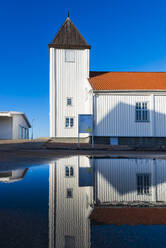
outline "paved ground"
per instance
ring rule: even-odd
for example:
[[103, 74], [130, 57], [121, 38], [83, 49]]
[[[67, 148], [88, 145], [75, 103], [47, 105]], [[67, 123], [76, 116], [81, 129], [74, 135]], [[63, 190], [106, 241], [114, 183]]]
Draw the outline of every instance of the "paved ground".
[[78, 148], [77, 144], [59, 143], [53, 141], [49, 139], [37, 139], [35, 140], [6, 140], [4, 141], [0, 140], [0, 161], [9, 160], [13, 160], [17, 158], [22, 159], [31, 159], [35, 158], [46, 159], [52, 159], [58, 157], [76, 155], [88, 155], [92, 156], [93, 155], [99, 157], [112, 157], [112, 156], [136, 158], [149, 158], [166, 159], [166, 151], [159, 151], [161, 150], [154, 151], [154, 146], [153, 149], [148, 151], [134, 150], [130, 147], [124, 146], [115, 147], [107, 145], [95, 145], [93, 150], [90, 144], [81, 144], [81, 148]]

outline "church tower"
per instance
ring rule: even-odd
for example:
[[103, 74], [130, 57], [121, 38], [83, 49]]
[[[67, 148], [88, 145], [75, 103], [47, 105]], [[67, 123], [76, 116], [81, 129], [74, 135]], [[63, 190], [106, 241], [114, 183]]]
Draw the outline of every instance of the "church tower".
[[[49, 45], [49, 56], [50, 68], [49, 72], [50, 76], [50, 137], [78, 137], [78, 114], [92, 114], [92, 105], [91, 101], [92, 97], [90, 93], [91, 88], [88, 80], [89, 76], [89, 52], [91, 48], [77, 29], [69, 17], [69, 13], [67, 18], [55, 37]], [[88, 134], [83, 134], [84, 136], [88, 136]]]

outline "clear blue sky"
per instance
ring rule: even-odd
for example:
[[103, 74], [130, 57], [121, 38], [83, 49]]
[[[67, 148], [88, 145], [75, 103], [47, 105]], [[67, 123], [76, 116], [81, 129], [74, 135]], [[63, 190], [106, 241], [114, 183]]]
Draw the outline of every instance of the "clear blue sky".
[[30, 121], [35, 117], [35, 136], [40, 137], [49, 136], [49, 73], [48, 44], [54, 37], [56, 33], [65, 20], [67, 11], [69, 9], [71, 19], [87, 41], [92, 47], [90, 61], [90, 70], [97, 70], [122, 71], [166, 71], [166, 0], [113, 0], [105, 1], [89, 0], [79, 1], [73, 0], [67, 1], [47, 0], [31, 0], [27, 1], [17, 0], [9, 0], [7, 1], [1, 1], [0, 8], [0, 95], [0, 111], [9, 110], [22, 111], [26, 113]]

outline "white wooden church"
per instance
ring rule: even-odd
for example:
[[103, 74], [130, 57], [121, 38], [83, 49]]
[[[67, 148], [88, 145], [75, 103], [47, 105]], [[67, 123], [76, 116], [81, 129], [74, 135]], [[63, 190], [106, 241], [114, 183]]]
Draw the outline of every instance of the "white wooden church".
[[90, 71], [89, 66], [90, 51], [91, 47], [85, 40], [68, 16], [53, 40], [49, 45], [50, 72], [50, 137], [67, 138], [78, 138], [78, 119], [79, 115], [91, 115], [93, 120], [92, 133], [82, 133], [80, 137], [86, 137], [91, 136], [93, 131], [95, 143], [120, 144], [138, 144], [142, 143], [166, 145], [166, 72], [115, 72], [97, 71], [99, 72]]

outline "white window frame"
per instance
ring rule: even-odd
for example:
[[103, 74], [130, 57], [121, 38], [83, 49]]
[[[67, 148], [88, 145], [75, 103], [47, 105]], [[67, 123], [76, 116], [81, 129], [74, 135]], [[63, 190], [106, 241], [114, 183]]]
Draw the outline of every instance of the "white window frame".
[[67, 49], [69, 50], [65, 50], [65, 62], [74, 63], [75, 63], [75, 51], [71, 49]]
[[[72, 107], [72, 100], [73, 102], [72, 97], [67, 97], [66, 100], [66, 105], [70, 107], [71, 105]], [[68, 100], [71, 100], [71, 104], [68, 104]]]
[[[137, 101], [135, 104], [135, 121], [138, 122], [148, 122], [150, 121], [149, 112], [149, 102], [147, 101]], [[145, 116], [145, 114], [147, 118], [146, 119], [144, 118]]]
[[[137, 173], [136, 177], [137, 187], [137, 195], [150, 195], [151, 193], [151, 174], [149, 173]], [[138, 179], [138, 177], [142, 177], [142, 184], [139, 184]], [[148, 177], [148, 180], [149, 184], [147, 184], [146, 179], [147, 181], [146, 177]]]
[[[74, 117], [65, 117], [65, 128], [70, 129], [68, 128], [73, 128], [74, 126], [74, 120], [75, 122]], [[66, 126], [66, 120], [69, 119], [69, 126]], [[73, 119], [73, 126], [71, 126], [71, 119]]]
[[[68, 178], [74, 177], [74, 170], [73, 166], [66, 165], [65, 168], [65, 177]], [[71, 173], [71, 170], [73, 170], [73, 173]], [[67, 173], [67, 168], [68, 170], [68, 176]]]

